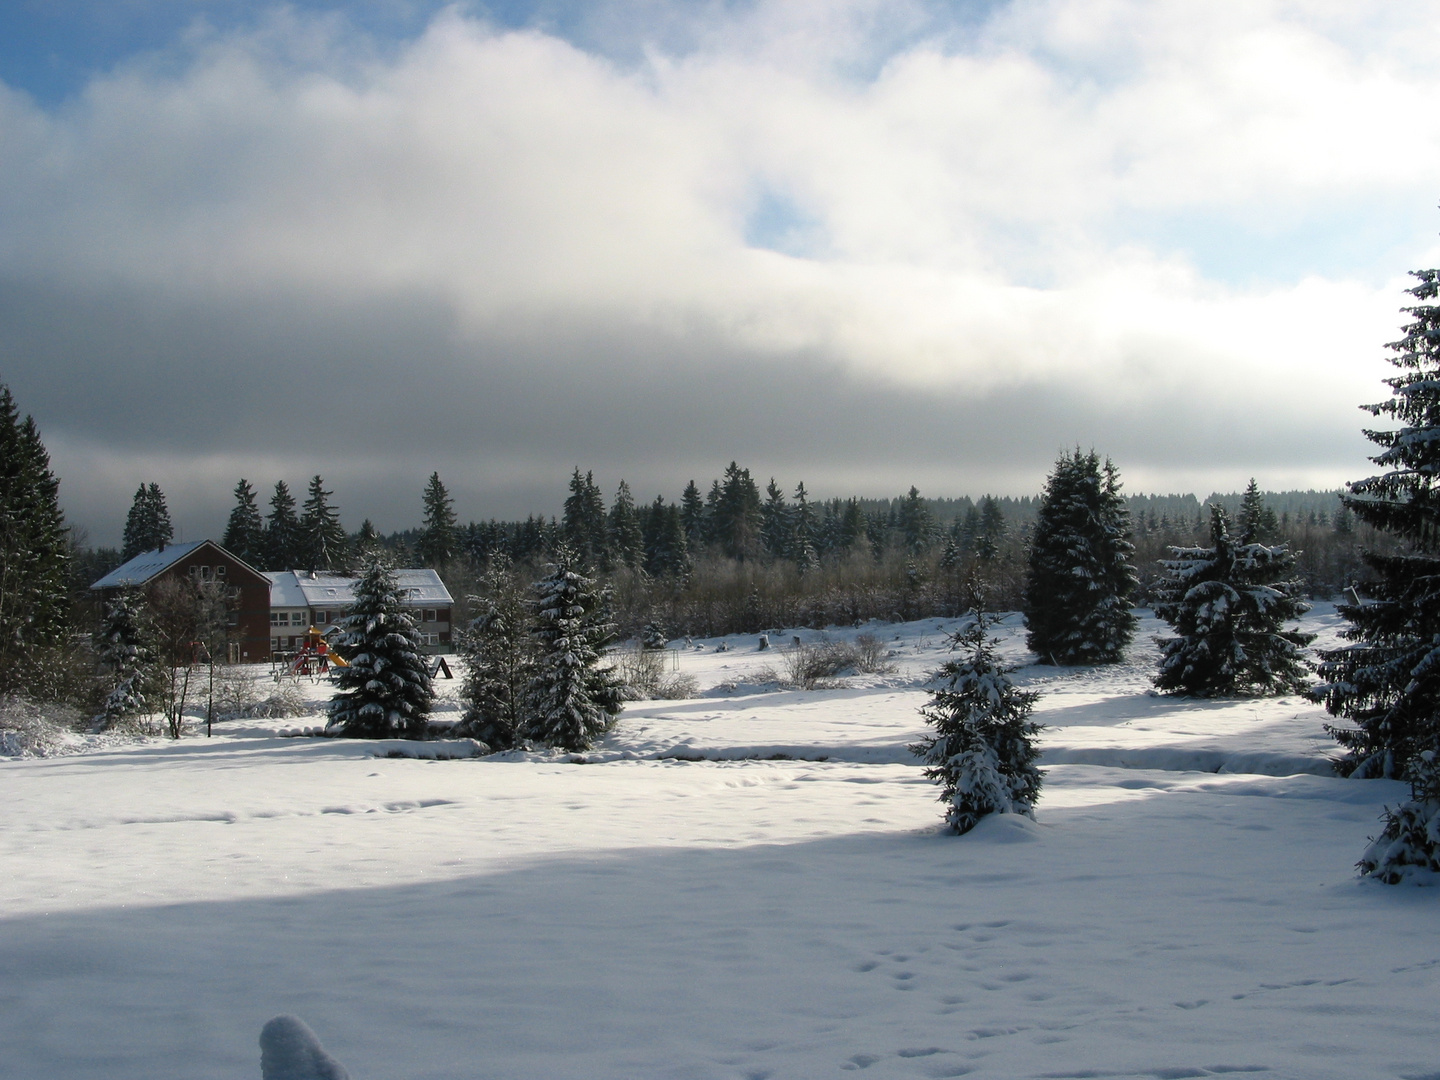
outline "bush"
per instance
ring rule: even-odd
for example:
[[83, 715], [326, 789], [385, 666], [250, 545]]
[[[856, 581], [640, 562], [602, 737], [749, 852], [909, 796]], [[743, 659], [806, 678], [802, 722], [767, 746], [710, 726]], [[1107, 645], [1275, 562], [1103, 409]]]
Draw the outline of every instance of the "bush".
[[687, 673], [675, 672], [667, 675], [665, 653], [641, 647], [637, 650], [618, 655], [616, 668], [625, 700], [679, 700], [692, 697], [696, 690], [696, 679]]
[[62, 751], [72, 744], [71, 736], [81, 721], [81, 714], [75, 708], [61, 704], [42, 705], [32, 699], [16, 695], [0, 696], [0, 756], [45, 757]]

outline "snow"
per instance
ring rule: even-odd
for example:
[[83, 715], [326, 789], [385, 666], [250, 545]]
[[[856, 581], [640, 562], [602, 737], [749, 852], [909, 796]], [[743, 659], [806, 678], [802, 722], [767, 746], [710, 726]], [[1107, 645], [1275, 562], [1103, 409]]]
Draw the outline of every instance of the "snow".
[[[1016, 683], [1037, 691], [1047, 774], [1035, 818], [990, 817], [964, 838], [941, 833], [937, 790], [903, 748], [922, 733], [923, 677], [944, 659], [945, 620], [832, 631], [836, 639], [871, 631], [894, 651], [895, 673], [851, 677], [832, 690], [778, 691], [760, 681], [776, 650], [757, 651], [758, 635], [678, 644], [670, 661], [699, 680], [700, 698], [630, 704], [612, 733], [585, 755], [511, 753], [450, 761], [384, 757], [393, 744], [281, 735], [319, 722], [329, 687], [301, 684], [316, 706], [309, 718], [231, 721], [211, 739], [90, 740], [67, 756], [0, 760], [0, 997], [0, 1077], [154, 1080], [259, 1076], [257, 1034], [272, 1016], [297, 1015], [356, 1080], [515, 1078], [1020, 1077], [1263, 1075], [1312, 1078], [1429, 1077], [1440, 1074], [1432, 1001], [1440, 978], [1436, 892], [1357, 881], [1353, 867], [1402, 784], [1327, 776], [1323, 710], [1299, 698], [1196, 702], [1147, 694], [1162, 625], [1145, 617], [1127, 663], [1107, 668], [1022, 667]], [[1027, 660], [1017, 617], [999, 627], [1008, 660]], [[1334, 608], [1319, 604], [1302, 625], [1334, 642]]]

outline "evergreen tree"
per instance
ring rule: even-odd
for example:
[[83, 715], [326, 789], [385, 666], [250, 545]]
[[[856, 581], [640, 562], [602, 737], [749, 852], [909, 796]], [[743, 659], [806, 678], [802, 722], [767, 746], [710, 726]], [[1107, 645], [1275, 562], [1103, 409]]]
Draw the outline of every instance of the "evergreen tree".
[[607, 522], [603, 496], [591, 473], [586, 473], [582, 478], [577, 466], [570, 482], [570, 494], [564, 505], [562, 532], [572, 551], [587, 564], [598, 567], [607, 567], [609, 562], [609, 546], [607, 538]]
[[1239, 512], [1236, 520], [1240, 541], [1246, 544], [1270, 538], [1262, 535], [1262, 529], [1266, 521], [1266, 506], [1255, 479], [1252, 477], [1243, 495]]
[[1008, 534], [1008, 527], [1003, 510], [996, 499], [987, 494], [980, 503], [974, 543], [974, 553], [983, 561], [991, 561], [997, 557]]
[[761, 542], [767, 554], [776, 559], [785, 558], [790, 554], [792, 543], [791, 512], [785, 496], [772, 476], [766, 490], [766, 499], [761, 509]]
[[996, 650], [997, 640], [989, 636], [990, 619], [980, 614], [950, 638], [951, 649], [960, 654], [943, 665], [935, 677], [937, 684], [921, 714], [935, 731], [909, 748], [926, 763], [924, 775], [940, 784], [946, 822], [957, 834], [968, 832], [989, 813], [1016, 813], [1032, 817], [1044, 775], [1035, 765], [1039, 752], [1034, 742], [1041, 726], [1028, 719], [1039, 694], [1016, 688], [1000, 663]]
[[458, 557], [460, 550], [457, 522], [452, 500], [436, 472], [432, 472], [423, 495], [424, 525], [416, 546], [416, 553], [423, 566], [440, 569]]
[[317, 474], [311, 480], [298, 527], [299, 565], [310, 570], [343, 570], [348, 564], [348, 538], [339, 520], [338, 511], [330, 505], [329, 499], [333, 492], [324, 489], [322, 477]]
[[375, 527], [369, 518], [365, 518], [362, 522], [361, 526], [354, 538], [354, 550], [361, 561], [367, 563], [375, 558], [383, 546], [381, 539]]
[[1066, 665], [1117, 662], [1133, 636], [1135, 621], [1127, 598], [1137, 579], [1129, 560], [1133, 549], [1129, 541], [1128, 516], [1115, 468], [1107, 461], [1103, 473], [1096, 453], [1084, 454], [1077, 448], [1073, 455], [1062, 454], [1048, 480], [1035, 525], [1023, 603], [1029, 646], [1043, 661]]
[[265, 562], [265, 548], [264, 523], [258, 508], [255, 491], [243, 477], [235, 487], [236, 504], [229, 517], [222, 541], [222, 546], [252, 566], [261, 567]]
[[1154, 613], [1176, 629], [1176, 636], [1160, 640], [1162, 657], [1155, 683], [1160, 689], [1205, 697], [1238, 694], [1276, 694], [1302, 691], [1308, 681], [1309, 665], [1301, 652], [1315, 636], [1283, 628], [1310, 608], [1299, 599], [1301, 582], [1294, 577], [1294, 558], [1286, 547], [1236, 541], [1230, 534], [1224, 509], [1213, 503], [1210, 547], [1171, 547], [1172, 558], [1162, 563], [1167, 575], [1158, 587]]
[[533, 585], [535, 620], [531, 631], [538, 644], [537, 668], [527, 692], [532, 718], [531, 737], [547, 745], [573, 751], [587, 750], [609, 727], [622, 708], [621, 687], [612, 667], [601, 667], [603, 649], [613, 636], [605, 595], [581, 571], [579, 557], [562, 544], [547, 575]]
[[265, 538], [266, 569], [273, 571], [292, 570], [302, 566], [300, 546], [299, 523], [296, 514], [296, 503], [283, 480], [277, 482], [269, 504], [271, 509], [267, 519]]
[[733, 460], [725, 471], [724, 481], [719, 488], [713, 518], [715, 538], [727, 555], [739, 559], [751, 558], [758, 552], [760, 541], [761, 503], [758, 488], [747, 469], [742, 469]]
[[106, 607], [101, 625], [92, 638], [93, 646], [104, 675], [106, 694], [101, 714], [95, 718], [94, 731], [102, 731], [128, 717], [151, 711], [152, 698], [160, 677], [158, 661], [153, 645], [147, 610], [142, 598], [131, 592], [120, 592]]
[[393, 574], [381, 560], [373, 560], [355, 585], [353, 605], [339, 623], [344, 633], [340, 643], [349, 664], [332, 672], [338, 689], [330, 701], [328, 730], [351, 738], [424, 738], [434, 695], [419, 635]]
[[629, 485], [622, 478], [618, 488], [608, 516], [608, 526], [614, 557], [625, 566], [634, 568], [643, 565], [645, 551], [644, 537], [639, 513], [636, 507]]
[[[1424, 808], [1440, 794], [1434, 787], [1433, 753], [1440, 748], [1440, 487], [1434, 480], [1440, 469], [1440, 306], [1433, 302], [1440, 291], [1440, 269], [1413, 272], [1419, 283], [1408, 292], [1423, 303], [1403, 310], [1412, 317], [1399, 340], [1386, 346], [1399, 373], [1385, 380], [1392, 391], [1391, 398], [1364, 408], [1373, 415], [1394, 418], [1400, 426], [1392, 430], [1366, 430], [1366, 437], [1382, 449], [1371, 460], [1383, 470], [1378, 475], [1351, 483], [1341, 502], [1361, 522], [1393, 535], [1401, 547], [1393, 554], [1365, 553], [1364, 558], [1372, 573], [1363, 603], [1338, 607], [1350, 625], [1341, 633], [1351, 644], [1321, 653], [1320, 677], [1327, 710], [1350, 724], [1329, 728], [1347, 753], [1337, 767], [1348, 776], [1409, 779], [1416, 802], [1412, 809], [1426, 820], [1432, 836], [1440, 833], [1440, 822]], [[1400, 811], [1391, 811], [1386, 834], [1401, 827]], [[1440, 846], [1430, 841], [1431, 858]]]
[[705, 504], [693, 479], [688, 482], [681, 499], [680, 512], [688, 545], [692, 548], [698, 548], [708, 541]]
[[173, 529], [163, 493], [157, 484], [152, 482], [147, 486], [143, 484], [137, 489], [128, 515], [123, 537], [122, 559], [126, 561], [144, 552], [155, 550], [170, 542], [173, 536]]
[[658, 496], [646, 515], [644, 532], [646, 572], [655, 577], [685, 578], [690, 569], [687, 538], [680, 507], [665, 505], [663, 497]]
[[813, 509], [809, 504], [807, 492], [802, 480], [797, 486], [791, 511], [792, 535], [790, 555], [802, 576], [818, 565], [818, 553], [819, 529]]
[[21, 421], [8, 386], [0, 383], [0, 692], [39, 683], [37, 665], [43, 666], [42, 654], [63, 644], [69, 624], [67, 584], [70, 564], [69, 535], [58, 501], [58, 480], [49, 468], [49, 458], [32, 416]]
[[912, 485], [907, 494], [901, 502], [897, 515], [897, 526], [906, 550], [912, 554], [918, 554], [928, 550], [931, 543], [934, 526], [933, 518], [925, 502], [920, 496], [918, 489]]
[[494, 751], [512, 749], [530, 726], [526, 693], [535, 672], [535, 651], [529, 631], [529, 607], [523, 589], [517, 584], [505, 553], [496, 553], [481, 580], [482, 595], [473, 599], [480, 613], [462, 637], [461, 652], [467, 664], [467, 674], [460, 695], [465, 707], [459, 727], [460, 732], [485, 742]]

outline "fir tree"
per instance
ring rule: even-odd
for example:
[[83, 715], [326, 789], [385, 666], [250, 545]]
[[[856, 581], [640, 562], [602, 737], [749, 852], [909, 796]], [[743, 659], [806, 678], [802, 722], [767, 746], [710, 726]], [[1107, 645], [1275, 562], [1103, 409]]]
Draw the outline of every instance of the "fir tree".
[[63, 644], [69, 625], [67, 582], [70, 564], [69, 536], [58, 501], [58, 480], [49, 468], [49, 457], [32, 417], [21, 420], [8, 387], [0, 383], [0, 692], [38, 684], [43, 655]]
[[705, 504], [693, 479], [688, 482], [681, 499], [680, 511], [688, 545], [692, 548], [699, 548], [708, 541], [706, 512]]
[[975, 555], [983, 561], [991, 561], [997, 557], [1008, 534], [1008, 527], [1003, 510], [995, 498], [987, 494], [982, 500], [978, 510], [974, 546]]
[[819, 560], [817, 548], [819, 537], [818, 525], [813, 509], [808, 502], [808, 494], [802, 481], [797, 486], [791, 511], [792, 533], [790, 555], [801, 575], [805, 575], [817, 565]]
[[365, 518], [353, 541], [354, 550], [362, 563], [367, 563], [377, 557], [383, 546], [382, 541], [375, 527], [369, 518]]
[[665, 505], [663, 497], [658, 496], [644, 517], [645, 571], [654, 577], [685, 578], [690, 569], [687, 538], [680, 507]]
[[613, 635], [604, 594], [581, 571], [578, 556], [562, 544], [547, 575], [533, 585], [535, 620], [531, 631], [538, 644], [537, 671], [528, 688], [527, 696], [532, 716], [530, 735], [537, 741], [573, 752], [588, 749], [611, 725], [622, 708], [621, 688], [612, 668], [601, 666], [603, 649]]
[[440, 569], [458, 557], [460, 548], [456, 516], [453, 509], [453, 502], [437, 473], [433, 471], [423, 494], [424, 525], [416, 546], [416, 553], [423, 566]]
[[1034, 740], [1041, 727], [1028, 719], [1038, 694], [1016, 688], [1000, 663], [996, 650], [997, 640], [989, 636], [990, 619], [980, 614], [950, 638], [951, 648], [959, 654], [936, 673], [937, 684], [921, 714], [935, 731], [909, 748], [926, 763], [924, 775], [940, 784], [946, 823], [957, 833], [969, 832], [988, 813], [1014, 813], [1031, 816], [1044, 778], [1035, 763], [1039, 753]]
[[766, 499], [761, 508], [761, 542], [767, 554], [776, 559], [788, 557], [792, 544], [791, 512], [784, 493], [772, 477], [767, 485]]
[[144, 552], [155, 550], [170, 542], [173, 536], [173, 529], [163, 493], [157, 484], [152, 482], [147, 486], [143, 484], [137, 489], [126, 522], [123, 538], [122, 559], [126, 561]]
[[607, 568], [609, 561], [606, 512], [602, 493], [589, 471], [582, 477], [576, 466], [569, 486], [570, 494], [565, 501], [562, 524], [562, 532], [571, 550], [588, 565]]
[[348, 538], [339, 520], [338, 511], [330, 505], [329, 499], [333, 492], [324, 489], [322, 477], [317, 474], [311, 480], [298, 527], [299, 565], [310, 570], [331, 570], [344, 569], [348, 562]]
[[742, 469], [733, 460], [725, 471], [724, 482], [720, 485], [712, 519], [716, 541], [731, 558], [741, 559], [751, 558], [758, 552], [760, 541], [761, 503], [758, 488], [747, 469]]
[[1133, 548], [1129, 541], [1128, 516], [1116, 472], [1108, 461], [1103, 470], [1095, 453], [1084, 454], [1077, 448], [1073, 455], [1062, 454], [1047, 482], [1035, 525], [1023, 604], [1029, 646], [1043, 661], [1066, 665], [1117, 662], [1133, 636], [1135, 621], [1127, 598], [1137, 579], [1129, 560]]
[[391, 570], [379, 559], [372, 561], [354, 588], [354, 604], [339, 623], [344, 633], [340, 643], [349, 666], [336, 669], [332, 676], [338, 688], [330, 703], [328, 730], [352, 738], [423, 738], [434, 695], [419, 636]]
[[897, 516], [897, 526], [906, 550], [912, 554], [918, 554], [928, 550], [931, 543], [934, 526], [933, 517], [916, 487], [912, 485], [907, 494], [902, 501]]
[[460, 695], [465, 707], [459, 727], [460, 732], [483, 741], [494, 751], [513, 749], [530, 726], [526, 693], [535, 672], [535, 652], [529, 631], [529, 608], [523, 589], [516, 583], [506, 554], [496, 553], [481, 580], [482, 595], [473, 599], [480, 613], [462, 637], [461, 652], [467, 664], [467, 674]]
[[264, 542], [264, 523], [258, 507], [255, 492], [246, 479], [241, 478], [234, 491], [236, 503], [229, 517], [222, 541], [222, 546], [256, 568], [265, 564]]
[[[1394, 555], [1364, 554], [1372, 573], [1363, 603], [1338, 607], [1350, 624], [1341, 635], [1351, 643], [1322, 653], [1320, 691], [1331, 714], [1350, 723], [1329, 728], [1347, 753], [1336, 767], [1349, 776], [1409, 779], [1416, 801], [1416, 813], [1425, 813], [1424, 804], [1440, 794], [1431, 789], [1434, 759], [1421, 756], [1440, 749], [1440, 537], [1440, 407], [1440, 306], [1433, 302], [1440, 293], [1440, 269], [1413, 272], [1419, 283], [1408, 292], [1423, 303], [1403, 310], [1412, 317], [1399, 340], [1386, 346], [1399, 373], [1385, 380], [1392, 391], [1390, 399], [1363, 407], [1373, 415], [1391, 417], [1400, 424], [1393, 430], [1366, 430], [1366, 437], [1382, 449], [1371, 460], [1383, 470], [1378, 475], [1351, 483], [1341, 502], [1361, 522], [1393, 535], [1401, 547]], [[1400, 828], [1399, 811], [1391, 811], [1387, 831]], [[1431, 815], [1428, 828], [1440, 831], [1440, 823]]]
[[106, 607], [101, 625], [92, 637], [93, 648], [102, 670], [106, 694], [101, 714], [96, 717], [93, 730], [102, 731], [128, 717], [150, 711], [153, 692], [158, 686], [160, 675], [158, 661], [152, 642], [147, 609], [142, 599], [131, 592], [120, 592]]
[[299, 569], [302, 564], [299, 543], [299, 524], [296, 514], [296, 503], [283, 480], [277, 482], [269, 503], [270, 513], [267, 519], [265, 536], [266, 568], [275, 571]]
[[608, 530], [614, 557], [625, 566], [635, 568], [643, 565], [645, 549], [644, 537], [640, 519], [629, 485], [622, 478], [608, 515]]
[[1158, 587], [1154, 613], [1175, 628], [1176, 636], [1160, 640], [1162, 657], [1155, 683], [1160, 689], [1205, 697], [1238, 694], [1279, 694], [1304, 690], [1310, 669], [1302, 651], [1315, 636], [1283, 628], [1310, 608], [1298, 598], [1302, 583], [1294, 577], [1294, 558], [1286, 547], [1236, 541], [1230, 534], [1224, 509], [1213, 503], [1210, 547], [1171, 547], [1172, 558], [1162, 563], [1167, 575]]

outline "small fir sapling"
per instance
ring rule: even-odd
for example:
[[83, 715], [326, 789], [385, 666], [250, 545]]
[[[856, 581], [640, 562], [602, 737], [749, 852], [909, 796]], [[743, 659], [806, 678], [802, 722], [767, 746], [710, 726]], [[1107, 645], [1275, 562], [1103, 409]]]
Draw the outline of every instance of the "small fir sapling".
[[950, 646], [958, 655], [945, 663], [935, 675], [937, 685], [921, 713], [934, 732], [909, 748], [927, 764], [923, 774], [941, 785], [940, 801], [946, 805], [945, 822], [957, 833], [967, 833], [988, 813], [1014, 813], [1031, 817], [1044, 777], [1035, 764], [1039, 752], [1034, 740], [1041, 727], [1028, 718], [1039, 694], [1017, 689], [1000, 663], [989, 629], [994, 620], [977, 613], [971, 622], [950, 637]]
[[423, 738], [433, 699], [431, 680], [413, 619], [403, 606], [403, 599], [392, 572], [378, 559], [373, 561], [355, 586], [355, 603], [339, 623], [344, 633], [339, 644], [349, 664], [332, 673], [338, 688], [329, 705], [328, 731], [339, 735], [361, 738]]
[[546, 745], [572, 751], [586, 750], [609, 728], [623, 707], [622, 689], [612, 667], [601, 665], [604, 646], [613, 638], [613, 626], [609, 620], [605, 593], [579, 569], [578, 556], [564, 543], [558, 549], [547, 576], [534, 583], [534, 622], [531, 631], [538, 644], [536, 671], [527, 693], [531, 713], [530, 736]]
[[1440, 870], [1440, 763], [1434, 750], [1423, 750], [1413, 758], [1407, 769], [1412, 798], [1399, 806], [1385, 809], [1385, 827], [1380, 836], [1372, 841], [1356, 865], [1362, 874], [1387, 884], [1396, 884], [1409, 880], [1431, 882]]
[[1311, 666], [1302, 651], [1315, 636], [1284, 628], [1284, 624], [1299, 618], [1310, 606], [1298, 598], [1302, 583], [1294, 577], [1294, 557], [1286, 547], [1250, 542], [1253, 526], [1236, 542], [1222, 506], [1212, 505], [1211, 547], [1171, 547], [1172, 558], [1161, 562], [1167, 575], [1158, 587], [1154, 613], [1177, 630], [1175, 636], [1159, 639], [1162, 655], [1155, 683], [1159, 689], [1205, 697], [1235, 694], [1281, 694], [1306, 690]]

